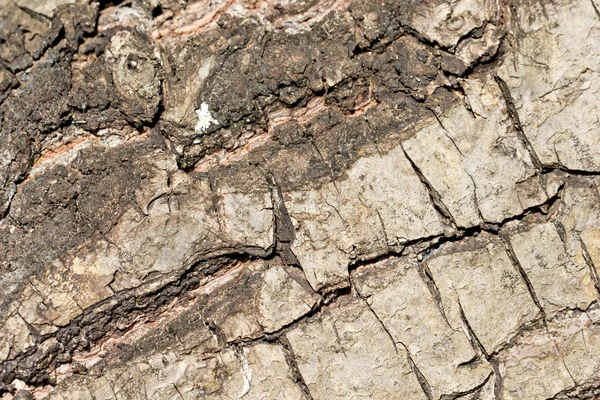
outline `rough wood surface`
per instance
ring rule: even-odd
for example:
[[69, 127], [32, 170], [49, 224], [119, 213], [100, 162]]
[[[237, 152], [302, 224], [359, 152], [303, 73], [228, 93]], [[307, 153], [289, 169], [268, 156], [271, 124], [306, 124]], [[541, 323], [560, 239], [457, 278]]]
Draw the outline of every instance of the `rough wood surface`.
[[596, 0], [140, 0], [118, 1], [66, 0], [0, 0], [0, 399], [408, 399], [600, 399], [600, 2]]

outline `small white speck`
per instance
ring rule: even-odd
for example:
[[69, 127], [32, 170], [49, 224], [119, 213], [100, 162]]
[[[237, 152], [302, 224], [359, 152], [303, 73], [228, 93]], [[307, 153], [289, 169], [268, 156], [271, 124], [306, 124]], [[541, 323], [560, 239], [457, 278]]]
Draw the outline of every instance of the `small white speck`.
[[207, 104], [203, 102], [200, 107], [200, 108], [195, 111], [198, 117], [197, 123], [195, 127], [195, 131], [204, 133], [211, 123], [214, 124], [219, 125], [218, 121], [212, 117]]

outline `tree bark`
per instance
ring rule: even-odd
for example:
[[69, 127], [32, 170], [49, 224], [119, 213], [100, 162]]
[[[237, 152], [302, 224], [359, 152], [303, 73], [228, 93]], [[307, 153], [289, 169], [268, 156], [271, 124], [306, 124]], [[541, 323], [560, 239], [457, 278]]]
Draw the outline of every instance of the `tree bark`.
[[600, 115], [600, 4], [595, 0], [250, 0], [140, 0], [118, 1], [64, 0], [0, 0], [0, 399], [551, 399], [600, 399]]

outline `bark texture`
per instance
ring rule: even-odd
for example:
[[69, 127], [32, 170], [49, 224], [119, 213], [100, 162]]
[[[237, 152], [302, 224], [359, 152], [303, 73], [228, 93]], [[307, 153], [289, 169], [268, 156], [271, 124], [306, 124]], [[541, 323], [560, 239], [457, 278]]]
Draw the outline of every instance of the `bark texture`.
[[600, 399], [600, 2], [596, 0], [141, 0], [119, 1], [55, 0], [0, 0], [0, 399], [424, 399]]

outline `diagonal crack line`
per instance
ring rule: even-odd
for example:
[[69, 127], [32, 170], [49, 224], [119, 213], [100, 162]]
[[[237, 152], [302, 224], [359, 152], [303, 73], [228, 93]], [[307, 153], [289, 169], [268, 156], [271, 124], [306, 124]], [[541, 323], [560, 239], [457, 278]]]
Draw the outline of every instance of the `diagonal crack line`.
[[303, 377], [297, 364], [294, 352], [290, 343], [286, 337], [283, 335], [278, 338], [277, 341], [282, 348], [286, 361], [294, 379], [294, 380], [302, 392], [306, 400], [312, 400], [314, 399]]
[[600, 11], [596, 5], [594, 1], [595, 0], [590, 0], [592, 6], [598, 18], [600, 19]]
[[477, 186], [475, 181], [472, 175], [465, 170], [465, 172], [472, 182], [473, 186], [473, 192], [472, 196], [473, 200], [473, 203], [477, 212], [478, 217], [479, 217], [482, 224], [486, 221], [481, 211], [477, 194]]
[[464, 155], [461, 150], [444, 125], [434, 110], [428, 107], [427, 109], [431, 112], [435, 119], [438, 123], [442, 129], [443, 134], [450, 140], [453, 146], [462, 157], [464, 157]]
[[366, 298], [362, 295], [356, 287], [354, 283], [351, 278], [352, 287], [358, 296], [363, 302], [377, 320], [384, 331], [389, 338], [397, 354], [398, 352], [398, 348], [396, 342], [393, 337], [391, 333], [385, 325], [377, 313], [373, 309]]
[[414, 361], [409, 351], [407, 346], [403, 343], [400, 342], [400, 344], [404, 349], [406, 353], [407, 360], [413, 372], [416, 376], [419, 383], [428, 400], [432, 400], [433, 396], [431, 386], [426, 378], [422, 373]]
[[505, 101], [508, 112], [511, 119], [513, 121], [514, 127], [520, 140], [529, 153], [535, 168], [539, 171], [543, 171], [543, 166], [536, 152], [528, 138], [524, 132], [520, 118], [511, 93], [505, 81], [497, 75], [494, 75], [494, 78], [499, 87]]
[[440, 313], [450, 328], [453, 329], [448, 319], [444, 309], [440, 291], [435, 282], [432, 274], [426, 262], [418, 263], [417, 270], [419, 275], [427, 287], [430, 292], [433, 299]]
[[529, 292], [532, 299], [539, 310], [545, 325], [546, 316], [545, 312], [533, 287], [533, 285], [519, 261], [508, 237], [504, 233], [500, 233], [499, 236], [505, 245], [505, 249], [510, 260], [513, 265], [521, 276]]
[[581, 247], [582, 248], [583, 258], [585, 262], [588, 267], [597, 292], [600, 297], [600, 278], [597, 271], [590, 254], [585, 243], [581, 238], [580, 234], [577, 234], [578, 239]]
[[448, 208], [441, 199], [441, 196], [433, 186], [427, 179], [405, 150], [403, 145], [401, 143], [400, 146], [406, 158], [409, 162], [413, 170], [420, 180], [425, 187], [427, 191], [431, 201], [435, 209], [445, 218], [451, 221], [452, 225], [456, 226], [455, 220]]
[[288, 265], [299, 266], [299, 262], [292, 250], [291, 246], [295, 238], [295, 230], [284, 201], [281, 189], [274, 176], [271, 172], [266, 172], [265, 176], [270, 190], [273, 207], [274, 217], [274, 243], [275, 251], [283, 260]]
[[[179, 395], [182, 400], [186, 398], [184, 397], [182, 392], [180, 390], [174, 382], [172, 385], [176, 391]], [[114, 394], [114, 390], [112, 395], [116, 397]]]
[[[496, 400], [501, 400], [502, 396], [503, 378], [500, 372], [499, 363], [488, 353], [473, 329], [467, 318], [461, 303], [459, 299], [458, 301], [459, 311], [461, 320], [466, 331], [471, 345], [475, 351], [477, 353], [485, 359], [492, 367], [495, 378], [494, 389], [494, 395]], [[484, 385], [490, 378], [489, 376]], [[479, 386], [483, 388], [483, 385]]]
[[472, 328], [472, 327], [465, 314], [459, 298], [458, 302], [460, 317], [462, 322], [466, 330], [471, 344], [476, 353], [478, 353], [484, 357], [487, 361], [489, 359], [489, 355], [479, 339]]

